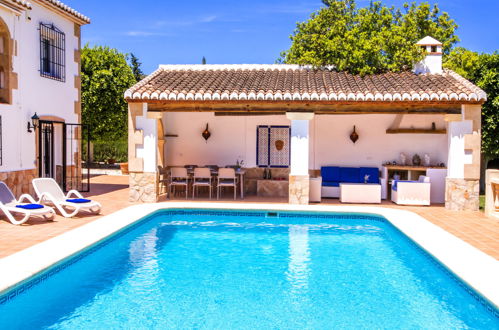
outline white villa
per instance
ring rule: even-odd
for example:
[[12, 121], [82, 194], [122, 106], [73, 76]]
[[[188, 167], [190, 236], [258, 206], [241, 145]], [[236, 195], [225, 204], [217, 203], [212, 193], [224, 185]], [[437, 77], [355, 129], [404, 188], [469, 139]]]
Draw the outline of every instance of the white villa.
[[[445, 203], [446, 207], [455, 210], [477, 210], [479, 197], [481, 104], [486, 101], [486, 93], [454, 72], [442, 68], [441, 42], [427, 36], [417, 44], [426, 49], [427, 57], [410, 72], [390, 73], [362, 77], [327, 69], [317, 69], [293, 65], [164, 65], [126, 92], [125, 97], [129, 104], [129, 146], [130, 200], [152, 202], [157, 200], [160, 191], [158, 165], [165, 167], [192, 165], [204, 166], [215, 165], [222, 167], [244, 160], [245, 175], [243, 182], [246, 194], [288, 195], [290, 203], [307, 204], [312, 193], [312, 178], [322, 175], [322, 197], [337, 197], [343, 179], [334, 177], [343, 170], [346, 176], [365, 166], [378, 173], [382, 200], [391, 198], [393, 178], [417, 180], [420, 174], [430, 179], [431, 203]], [[265, 168], [270, 168], [274, 180], [262, 181]], [[206, 140], [202, 134], [207, 129], [211, 134]]]
[[30, 192], [31, 180], [35, 177], [55, 177], [61, 183], [81, 189], [79, 145], [78, 143], [81, 106], [80, 97], [80, 27], [90, 22], [88, 18], [56, 0], [0, 0], [0, 158], [0, 180], [6, 182], [16, 195]]

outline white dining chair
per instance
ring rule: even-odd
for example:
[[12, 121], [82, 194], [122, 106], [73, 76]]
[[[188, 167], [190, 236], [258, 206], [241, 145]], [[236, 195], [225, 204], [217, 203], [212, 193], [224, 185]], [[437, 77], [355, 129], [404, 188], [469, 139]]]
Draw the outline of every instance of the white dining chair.
[[185, 187], [185, 192], [186, 200], [188, 196], [188, 192], [189, 180], [188, 173], [186, 168], [174, 167], [170, 170], [169, 194], [169, 196], [174, 196], [171, 194], [176, 192], [176, 187], [179, 186]]
[[212, 190], [212, 181], [211, 172], [210, 168], [206, 167], [197, 167], [199, 168], [194, 168], [194, 172], [192, 186], [192, 195], [193, 199], [195, 197], [195, 193], [199, 193], [198, 192], [199, 187], [208, 187], [209, 189], [209, 197], [211, 200]]
[[235, 171], [233, 168], [220, 168], [218, 172], [217, 183], [217, 199], [219, 199], [221, 190], [225, 187], [232, 187], [234, 191], [234, 200], [236, 200], [237, 181]]

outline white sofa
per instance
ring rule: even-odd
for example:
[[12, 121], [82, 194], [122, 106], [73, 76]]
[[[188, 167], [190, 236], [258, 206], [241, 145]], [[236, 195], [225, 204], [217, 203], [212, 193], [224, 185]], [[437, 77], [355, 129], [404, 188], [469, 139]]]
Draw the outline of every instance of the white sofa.
[[426, 176], [420, 176], [418, 181], [394, 181], [392, 185], [391, 195], [391, 199], [394, 203], [402, 205], [430, 205], [431, 201], [431, 187], [430, 178]]

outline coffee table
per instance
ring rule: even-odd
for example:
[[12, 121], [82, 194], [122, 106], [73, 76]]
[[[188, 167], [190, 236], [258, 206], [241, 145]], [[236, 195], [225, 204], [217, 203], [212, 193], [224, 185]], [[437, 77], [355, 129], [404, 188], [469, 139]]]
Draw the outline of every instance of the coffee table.
[[340, 183], [340, 201], [343, 203], [381, 203], [381, 184], [377, 184], [351, 183]]

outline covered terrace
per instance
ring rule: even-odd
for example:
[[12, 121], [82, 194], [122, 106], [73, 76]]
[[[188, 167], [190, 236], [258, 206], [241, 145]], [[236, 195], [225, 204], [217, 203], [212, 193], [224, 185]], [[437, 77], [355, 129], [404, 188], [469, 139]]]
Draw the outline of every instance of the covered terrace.
[[[162, 65], [153, 73], [126, 92], [125, 97], [129, 104], [129, 147], [130, 199], [134, 201], [153, 202], [158, 200], [160, 193], [158, 166], [215, 165], [222, 167], [244, 161], [244, 189], [247, 195], [271, 193], [287, 196], [290, 203], [308, 204], [310, 195], [309, 178], [319, 176], [323, 166], [356, 167], [373, 167], [379, 170], [382, 199], [390, 199], [390, 181], [396, 174], [408, 179], [432, 169], [440, 170], [439, 175], [432, 184], [432, 203], [445, 203], [446, 207], [453, 210], [478, 209], [478, 184], [480, 172], [480, 126], [481, 104], [487, 99], [484, 92], [454, 72], [430, 67], [423, 73], [407, 72], [391, 73], [361, 77], [331, 70], [289, 65]], [[271, 170], [273, 180], [278, 188], [262, 183], [267, 168]], [[412, 164], [415, 153], [422, 157], [421, 164]], [[202, 134], [207, 128], [211, 136], [206, 140]], [[408, 156], [406, 161], [401, 160], [401, 152]]]

